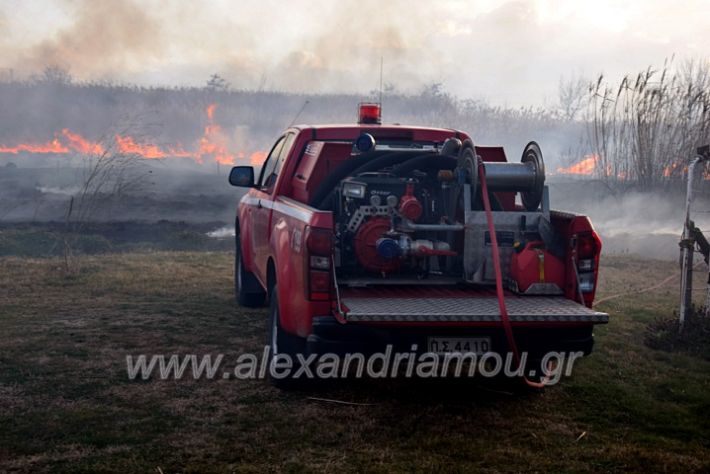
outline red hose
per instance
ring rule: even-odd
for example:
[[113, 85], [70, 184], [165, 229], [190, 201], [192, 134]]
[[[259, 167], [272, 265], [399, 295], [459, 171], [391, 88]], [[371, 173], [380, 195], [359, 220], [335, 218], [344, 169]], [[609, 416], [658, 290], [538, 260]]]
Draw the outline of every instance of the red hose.
[[[496, 291], [502, 325], [505, 333], [509, 348], [512, 352], [518, 368], [520, 368], [520, 357], [513, 333], [510, 323], [506, 305], [502, 280], [502, 276], [498, 244], [488, 192], [485, 173], [484, 162], [480, 159], [478, 165], [482, 196], [492, 248], [492, 252], [496, 284]], [[549, 380], [548, 377], [543, 378], [541, 382], [531, 382], [523, 372], [523, 379], [527, 385], [533, 388], [544, 388]]]

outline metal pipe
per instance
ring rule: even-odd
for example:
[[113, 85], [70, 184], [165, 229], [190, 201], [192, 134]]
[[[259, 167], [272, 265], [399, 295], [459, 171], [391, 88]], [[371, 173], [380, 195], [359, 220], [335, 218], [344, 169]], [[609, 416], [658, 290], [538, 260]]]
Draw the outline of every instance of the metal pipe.
[[335, 260], [333, 255], [331, 255], [331, 263], [333, 274], [333, 282], [335, 291], [336, 301], [336, 306], [334, 311], [334, 315], [337, 321], [342, 324], [347, 324], [347, 314], [342, 308], [339, 287], [337, 279], [336, 271]]
[[405, 231], [463, 231], [465, 228], [464, 224], [415, 224], [410, 221], [403, 220], [401, 224], [398, 226], [400, 230]]

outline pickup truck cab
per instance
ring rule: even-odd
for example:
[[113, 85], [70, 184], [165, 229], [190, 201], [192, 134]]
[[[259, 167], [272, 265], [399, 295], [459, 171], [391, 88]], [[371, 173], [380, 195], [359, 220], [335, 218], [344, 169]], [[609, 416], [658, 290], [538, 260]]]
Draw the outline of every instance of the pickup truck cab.
[[[502, 147], [475, 146], [466, 132], [448, 129], [380, 124], [378, 104], [363, 104], [358, 124], [289, 127], [275, 142], [257, 176], [253, 167], [239, 166], [231, 169], [230, 184], [248, 189], [239, 202], [236, 219], [235, 286], [239, 304], [252, 307], [270, 303], [270, 345], [272, 354], [367, 352], [382, 350], [390, 343], [396, 350], [441, 353], [462, 347], [475, 352], [507, 353], [512, 343], [535, 357], [550, 351], [579, 351], [588, 355], [593, 347], [593, 325], [608, 322], [608, 316], [592, 309], [597, 280], [601, 242], [587, 217], [550, 209], [540, 148], [532, 141], [524, 151], [521, 163], [509, 163]], [[516, 342], [505, 338], [504, 324], [509, 324]], [[504, 295], [504, 309], [495, 294]], [[498, 276], [503, 288], [496, 288]]]

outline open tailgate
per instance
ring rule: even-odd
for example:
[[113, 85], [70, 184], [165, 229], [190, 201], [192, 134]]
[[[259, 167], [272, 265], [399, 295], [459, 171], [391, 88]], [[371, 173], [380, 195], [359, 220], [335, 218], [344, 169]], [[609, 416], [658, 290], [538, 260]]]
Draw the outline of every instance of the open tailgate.
[[[343, 292], [341, 301], [348, 321], [357, 322], [450, 322], [493, 323], [501, 321], [498, 303], [495, 293], [487, 290], [475, 291], [456, 289], [429, 289], [419, 288], [406, 290], [390, 288], [382, 289], [369, 288], [367, 289], [350, 289]], [[506, 305], [511, 323], [548, 323], [603, 324], [608, 323], [608, 314], [594, 310], [561, 296], [547, 296], [517, 295], [509, 292], [506, 296]]]

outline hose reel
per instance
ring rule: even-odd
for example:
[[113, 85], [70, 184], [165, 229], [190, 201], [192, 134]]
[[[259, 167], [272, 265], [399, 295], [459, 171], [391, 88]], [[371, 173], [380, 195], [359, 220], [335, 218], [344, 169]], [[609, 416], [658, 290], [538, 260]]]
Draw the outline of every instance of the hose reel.
[[[538, 144], [533, 141], [527, 144], [523, 152], [520, 163], [494, 162], [484, 162], [485, 171], [488, 190], [506, 192], [520, 192], [523, 205], [527, 211], [536, 211], [539, 207], [543, 196], [545, 177], [545, 168], [542, 153]], [[478, 159], [474, 144], [469, 140], [465, 140], [460, 146], [457, 159], [457, 168], [464, 173], [466, 182], [470, 184], [472, 197], [475, 197], [479, 186]]]

